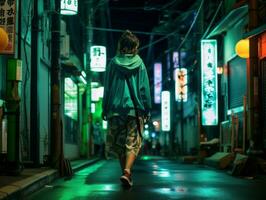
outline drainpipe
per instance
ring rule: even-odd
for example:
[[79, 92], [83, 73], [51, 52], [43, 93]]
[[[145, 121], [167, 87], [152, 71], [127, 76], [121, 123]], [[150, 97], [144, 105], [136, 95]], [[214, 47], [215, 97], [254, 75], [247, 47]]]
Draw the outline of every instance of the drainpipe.
[[31, 82], [30, 86], [31, 90], [31, 95], [30, 100], [31, 98], [30, 107], [30, 151], [31, 155], [30, 157], [34, 164], [34, 165], [38, 165], [39, 163], [39, 131], [38, 100], [37, 101], [38, 93], [38, 88], [37, 90], [38, 83], [37, 78], [38, 80], [38, 70], [37, 70], [39, 65], [38, 60], [39, 60], [38, 49], [38, 30], [39, 26], [38, 11], [38, 0], [34, 0], [34, 5], [32, 22], [31, 29], [31, 44], [32, 42], [31, 51]]
[[61, 70], [60, 61], [60, 4], [60, 0], [54, 0], [54, 12], [52, 13], [51, 28], [51, 32], [52, 36], [51, 41], [51, 47], [52, 51], [51, 56], [51, 166], [59, 170], [62, 157], [61, 150], [62, 152], [62, 147], [63, 143], [62, 142], [63, 138], [62, 134], [61, 113], [61, 93], [60, 74]]

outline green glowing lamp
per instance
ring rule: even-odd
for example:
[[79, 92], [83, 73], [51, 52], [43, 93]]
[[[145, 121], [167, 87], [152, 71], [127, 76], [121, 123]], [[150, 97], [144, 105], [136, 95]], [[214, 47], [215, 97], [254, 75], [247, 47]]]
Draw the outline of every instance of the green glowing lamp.
[[60, 13], [63, 15], [76, 15], [78, 11], [78, 0], [61, 0], [61, 9]]

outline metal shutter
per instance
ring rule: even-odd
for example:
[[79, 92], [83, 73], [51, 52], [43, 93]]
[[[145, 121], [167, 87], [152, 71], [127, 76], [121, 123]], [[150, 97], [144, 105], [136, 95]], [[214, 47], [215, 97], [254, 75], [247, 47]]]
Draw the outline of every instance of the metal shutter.
[[231, 109], [238, 107], [243, 106], [243, 96], [246, 95], [247, 82], [246, 69], [246, 59], [243, 59], [237, 56], [228, 62], [228, 68], [229, 72], [228, 81], [228, 108]]

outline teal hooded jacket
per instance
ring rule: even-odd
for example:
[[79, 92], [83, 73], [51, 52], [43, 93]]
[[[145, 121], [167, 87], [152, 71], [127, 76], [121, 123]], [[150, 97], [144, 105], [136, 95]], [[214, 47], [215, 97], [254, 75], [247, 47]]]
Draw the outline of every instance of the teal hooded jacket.
[[103, 118], [107, 118], [108, 119], [114, 116], [135, 116], [135, 111], [133, 101], [131, 100], [129, 88], [126, 81], [127, 76], [130, 84], [131, 84], [137, 105], [138, 112], [139, 116], [147, 117], [150, 113], [151, 107], [151, 100], [150, 91], [149, 80], [146, 68], [142, 60], [139, 55], [127, 54], [117, 55], [111, 60], [106, 69], [104, 81], [104, 93], [102, 107], [103, 112], [102, 114]]

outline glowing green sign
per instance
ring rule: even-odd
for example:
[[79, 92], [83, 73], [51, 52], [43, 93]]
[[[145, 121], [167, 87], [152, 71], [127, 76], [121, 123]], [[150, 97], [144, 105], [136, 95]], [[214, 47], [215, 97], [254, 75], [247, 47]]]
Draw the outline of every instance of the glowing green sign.
[[90, 65], [91, 69], [91, 71], [100, 72], [101, 72], [105, 71], [106, 65], [106, 47], [104, 46], [92, 46], [90, 50], [91, 61]]
[[77, 14], [78, 8], [78, 0], [61, 0], [61, 12], [59, 12], [63, 15], [73, 15]]
[[102, 127], [105, 131], [106, 130], [108, 126], [108, 122], [104, 120], [102, 122]]
[[215, 40], [202, 40], [201, 43], [201, 98], [202, 120], [202, 125], [217, 125], [218, 123], [218, 111], [217, 88], [217, 41]]

